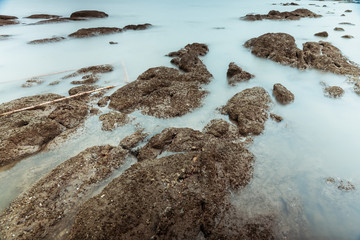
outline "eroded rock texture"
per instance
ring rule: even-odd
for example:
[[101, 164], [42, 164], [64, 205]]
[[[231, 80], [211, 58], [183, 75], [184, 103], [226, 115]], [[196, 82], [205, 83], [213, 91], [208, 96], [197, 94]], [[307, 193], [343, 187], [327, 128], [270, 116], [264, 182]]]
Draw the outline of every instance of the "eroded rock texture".
[[241, 18], [244, 20], [253, 21], [266, 19], [271, 20], [298, 20], [302, 18], [317, 18], [322, 16], [317, 14], [316, 14], [311, 11], [307, 9], [296, 9], [296, 10], [289, 12], [288, 11], [282, 12], [274, 10], [269, 11], [269, 12], [270, 13], [261, 15], [262, 14], [249, 14]]

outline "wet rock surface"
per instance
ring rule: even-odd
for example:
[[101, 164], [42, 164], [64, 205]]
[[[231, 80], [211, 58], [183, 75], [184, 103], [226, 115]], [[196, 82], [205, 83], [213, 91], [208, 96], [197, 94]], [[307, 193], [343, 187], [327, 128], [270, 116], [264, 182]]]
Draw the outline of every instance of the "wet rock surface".
[[[231, 206], [229, 190], [237, 190], [248, 184], [252, 174], [252, 167], [253, 155], [239, 143], [235, 143], [223, 135], [216, 137], [211, 134], [189, 129], [170, 128], [153, 137], [143, 150], [151, 153], [147, 149], [155, 148], [159, 151], [154, 154], [140, 154], [146, 158], [134, 165], [118, 178], [114, 180], [97, 196], [89, 200], [83, 205], [76, 218], [70, 234], [70, 239], [88, 238], [101, 239], [192, 239], [200, 238], [217, 239], [274, 239], [271, 228], [263, 222], [238, 218], [235, 209]], [[157, 158], [158, 154], [165, 151], [175, 151], [179, 153], [173, 155]]]
[[298, 20], [305, 17], [310, 18], [317, 18], [322, 16], [315, 13], [314, 13], [307, 9], [296, 9], [296, 10], [289, 12], [288, 11], [282, 12], [274, 10], [269, 11], [269, 13], [264, 15], [258, 14], [249, 14], [241, 18], [241, 19], [249, 21], [254, 21], [266, 19], [269, 20]]
[[270, 107], [271, 100], [269, 95], [263, 88], [259, 87], [254, 87], [252, 88], [243, 90], [243, 91], [236, 94], [232, 97], [222, 109], [221, 112], [224, 114], [229, 115], [229, 118], [236, 123], [239, 129], [240, 134], [247, 136], [248, 135], [257, 135], [261, 134], [264, 129], [265, 122], [268, 118], [268, 111]]
[[105, 12], [93, 10], [84, 10], [80, 11], [77, 11], [71, 14], [70, 18], [104, 18], [108, 17], [108, 13], [107, 15]]
[[35, 40], [28, 42], [28, 44], [39, 44], [50, 43], [59, 42], [64, 40], [67, 38], [61, 37], [54, 37], [52, 38], [47, 38]]
[[133, 148], [142, 141], [149, 135], [148, 133], [144, 133], [144, 130], [142, 129], [139, 130], [129, 136], [126, 137], [120, 142], [120, 146], [124, 148], [125, 149], [131, 149]]
[[324, 89], [325, 95], [332, 98], [338, 98], [342, 96], [343, 96], [344, 92], [344, 91], [341, 87], [337, 86], [329, 86]]
[[72, 81], [71, 84], [93, 84], [97, 82], [100, 78], [95, 74], [87, 74], [89, 75], [85, 75], [81, 78], [84, 80], [74, 81]]
[[328, 33], [325, 31], [321, 32], [319, 32], [314, 34], [314, 36], [323, 37], [324, 38], [328, 37]]
[[122, 126], [126, 124], [130, 121], [130, 118], [125, 114], [117, 112], [109, 112], [111, 113], [104, 114], [99, 117], [99, 120], [102, 121], [102, 130], [105, 131], [111, 131], [118, 127]]
[[71, 158], [58, 166], [40, 180], [26, 192], [13, 201], [9, 208], [0, 215], [0, 230], [2, 239], [67, 239], [69, 229], [79, 208], [85, 201], [91, 197], [93, 193], [101, 187], [101, 182], [108, 178], [117, 169], [125, 162], [128, 152], [120, 147], [115, 147], [107, 145], [92, 147], [87, 149], [76, 156]]
[[234, 63], [235, 62], [231, 62], [229, 65], [227, 73], [228, 84], [234, 86], [236, 83], [250, 80], [251, 78], [255, 77], [255, 76], [245, 71]]
[[138, 109], [144, 114], [154, 116], [160, 118], [165, 118], [181, 116], [201, 106], [201, 101], [207, 92], [201, 89], [201, 85], [209, 82], [212, 76], [208, 71], [206, 67], [202, 62], [199, 57], [205, 55], [208, 50], [207, 45], [195, 43], [188, 45], [177, 52], [173, 52], [168, 55], [174, 58], [170, 61], [182, 71], [173, 68], [163, 67], [157, 67], [149, 69], [139, 76], [137, 80], [132, 82], [121, 88], [111, 95], [110, 100], [110, 107], [121, 112], [128, 113]]
[[[4, 116], [0, 116], [0, 129], [2, 133], [0, 137], [0, 166], [4, 166], [13, 163], [33, 154], [37, 153], [44, 149], [49, 142], [59, 135], [66, 136], [70, 131], [79, 127], [84, 120], [88, 113], [88, 106], [83, 102], [75, 100], [65, 101], [54, 103], [30, 110], [19, 112]], [[0, 105], [0, 113], [3, 113], [22, 108], [31, 106], [61, 98], [62, 96], [55, 94], [45, 94], [22, 98], [6, 103]]]
[[274, 83], [273, 90], [273, 94], [278, 102], [282, 104], [288, 104], [294, 101], [294, 94], [287, 89], [286, 87], [279, 83], [275, 84]]
[[287, 65], [301, 69], [316, 69], [337, 74], [344, 74], [357, 76], [360, 75], [360, 68], [354, 63], [341, 54], [341, 51], [330, 43], [321, 41], [319, 42], [307, 42], [303, 44], [303, 50], [297, 48], [295, 40], [291, 35], [284, 33], [268, 33], [255, 38], [251, 39], [246, 42], [244, 46], [251, 49], [252, 54], [262, 58], [266, 58], [284, 65]]

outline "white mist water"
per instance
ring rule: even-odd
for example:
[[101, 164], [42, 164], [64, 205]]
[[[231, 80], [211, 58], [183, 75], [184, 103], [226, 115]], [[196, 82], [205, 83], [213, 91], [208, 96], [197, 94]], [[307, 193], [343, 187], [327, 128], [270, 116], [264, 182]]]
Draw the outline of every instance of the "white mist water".
[[[21, 88], [22, 84], [30, 77], [80, 68], [92, 65], [109, 63], [115, 65], [115, 71], [104, 75], [99, 84], [105, 86], [115, 84], [120, 87], [126, 84], [121, 64], [124, 60], [130, 80], [136, 79], [138, 75], [151, 67], [162, 66], [171, 66], [170, 59], [164, 55], [194, 41], [209, 44], [210, 52], [202, 59], [214, 77], [210, 84], [204, 87], [210, 94], [205, 98], [203, 107], [180, 118], [163, 120], [141, 115], [138, 111], [131, 115], [137, 118], [130, 124], [111, 133], [103, 132], [96, 117], [90, 118], [83, 129], [67, 143], [54, 150], [37, 155], [23, 161], [10, 169], [0, 172], [0, 208], [6, 207], [10, 201], [58, 164], [75, 155], [90, 146], [106, 144], [116, 145], [124, 137], [135, 131], [136, 124], [150, 132], [157, 133], [167, 127], [189, 127], [200, 130], [213, 118], [227, 118], [215, 111], [237, 92], [253, 86], [262, 86], [270, 93], [274, 83], [280, 82], [295, 94], [295, 102], [285, 107], [274, 102], [272, 111], [284, 117], [284, 122], [278, 123], [268, 120], [263, 134], [255, 138], [251, 150], [256, 156], [254, 177], [250, 184], [234, 197], [234, 204], [241, 209], [248, 209], [251, 216], [264, 212], [264, 206], [283, 209], [283, 221], [296, 222], [295, 217], [299, 209], [303, 211], [312, 239], [358, 239], [360, 222], [359, 191], [342, 192], [325, 182], [325, 178], [332, 177], [349, 180], [359, 189], [360, 185], [358, 153], [360, 125], [360, 97], [353, 93], [352, 87], [345, 82], [347, 78], [313, 70], [302, 71], [257, 58], [241, 45], [247, 40], [268, 32], [285, 32], [294, 36], [299, 47], [305, 42], [323, 40], [312, 35], [321, 31], [328, 31], [329, 37], [325, 39], [341, 49], [344, 55], [360, 64], [360, 51], [355, 51], [360, 44], [360, 15], [359, 5], [326, 1], [297, 1], [300, 6], [284, 6], [271, 4], [283, 2], [266, 0], [250, 1], [227, 0], [223, 1], [208, 0], [190, 1], [169, 1], [163, 0], [147, 1], [115, 0], [93, 1], [44, 1], [7, 0], [0, 5], [0, 13], [22, 17], [37, 13], [44, 13], [68, 16], [75, 10], [92, 9], [105, 11], [111, 16], [106, 19], [43, 25], [20, 25], [0, 27], [0, 34], [12, 35], [10, 39], [0, 41], [0, 103], [24, 96], [50, 92], [66, 95], [71, 86], [70, 80], [60, 80], [68, 72], [41, 78], [45, 82], [31, 88]], [[149, 22], [155, 26], [151, 29], [135, 32], [129, 31], [117, 34], [86, 39], [68, 39], [59, 43], [40, 45], [27, 45], [27, 41], [55, 36], [65, 36], [81, 28], [106, 26], [115, 27]], [[290, 11], [301, 7], [309, 9], [324, 16], [317, 19], [304, 19], [297, 21], [270, 21], [246, 22], [238, 19], [249, 13], [266, 13], [270, 10]], [[228, 86], [226, 79], [227, 65], [233, 61], [257, 77], [234, 87]], [[324, 97], [321, 81], [345, 88], [344, 98], [334, 100]], [[336, 26], [345, 28], [345, 32], [332, 31]], [[344, 34], [354, 35], [354, 39], [341, 39]], [[353, 22], [355, 26], [339, 25], [340, 22]], [[62, 81], [59, 85], [48, 86], [54, 80]], [[108, 41], [117, 41], [119, 45], [109, 45]], [[28, 24], [35, 21], [20, 19]], [[352, 12], [341, 16], [349, 8]]]

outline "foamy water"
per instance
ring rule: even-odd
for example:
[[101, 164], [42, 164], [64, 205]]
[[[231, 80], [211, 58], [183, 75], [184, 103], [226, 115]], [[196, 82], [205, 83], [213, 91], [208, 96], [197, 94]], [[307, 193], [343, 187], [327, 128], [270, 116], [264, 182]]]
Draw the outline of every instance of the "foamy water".
[[[19, 25], [0, 27], [0, 34], [12, 35], [10, 39], [0, 41], [0, 104], [23, 96], [51, 92], [67, 95], [71, 80], [61, 80], [60, 85], [48, 86], [50, 82], [57, 80], [71, 71], [86, 66], [109, 63], [114, 65], [115, 71], [104, 75], [98, 84], [103, 86], [114, 85], [120, 87], [126, 84], [122, 62], [126, 67], [130, 81], [149, 68], [159, 66], [171, 66], [170, 59], [164, 55], [179, 49], [192, 42], [208, 43], [210, 52], [202, 59], [214, 77], [210, 84], [204, 87], [210, 94], [205, 98], [203, 107], [180, 118], [161, 120], [135, 112], [131, 115], [136, 118], [133, 122], [112, 132], [103, 132], [97, 117], [91, 117], [72, 139], [55, 149], [26, 159], [11, 168], [0, 172], [0, 209], [4, 208], [18, 195], [57, 165], [88, 147], [105, 144], [118, 144], [121, 139], [135, 131], [135, 125], [155, 134], [167, 127], [189, 127], [201, 130], [212, 118], [226, 118], [215, 111], [237, 92], [253, 86], [263, 86], [270, 94], [274, 83], [280, 82], [295, 94], [295, 102], [286, 106], [278, 105], [275, 100], [271, 111], [284, 117], [284, 122], [278, 123], [269, 120], [262, 135], [255, 137], [251, 150], [256, 156], [254, 178], [247, 187], [234, 196], [234, 204], [251, 217], [267, 211], [266, 206], [281, 210], [283, 221], [293, 222], [295, 229], [299, 214], [306, 220], [311, 239], [360, 239], [360, 219], [359, 190], [344, 193], [324, 180], [328, 177], [350, 180], [358, 190], [360, 186], [358, 147], [360, 143], [360, 97], [353, 92], [352, 86], [346, 83], [346, 77], [312, 70], [302, 71], [257, 58], [241, 45], [247, 40], [268, 32], [285, 32], [294, 36], [300, 48], [303, 42], [324, 40], [313, 35], [318, 32], [326, 31], [330, 34], [326, 40], [341, 49], [344, 55], [355, 62], [360, 63], [360, 15], [359, 4], [324, 1], [296, 1], [301, 6], [287, 6], [275, 5], [286, 1], [269, 1], [265, 0], [249, 1], [228, 0], [172, 1], [167, 0], [149, 1], [117, 1], [113, 0], [93, 1], [44, 1], [9, 0], [0, 2], [0, 14], [14, 15], [20, 18], [37, 13], [56, 14], [66, 16], [77, 10], [90, 9], [105, 11], [111, 16], [107, 19], [40, 25]], [[151, 22], [153, 27], [144, 31], [128, 31], [117, 34], [86, 39], [68, 39], [62, 42], [42, 45], [27, 45], [28, 41], [55, 36], [65, 36], [81, 28], [106, 26], [114, 27]], [[290, 11], [302, 7], [324, 16], [317, 19], [304, 19], [297, 21], [267, 21], [249, 22], [238, 20], [242, 16], [251, 13], [266, 13], [270, 10]], [[227, 65], [233, 61], [257, 77], [248, 82], [239, 84], [235, 87], [228, 86], [226, 79]], [[346, 94], [340, 99], [329, 99], [324, 96], [322, 82], [343, 87]], [[63, 73], [42, 77], [43, 83], [31, 88], [21, 88], [22, 83], [33, 76], [45, 75], [59, 72]], [[346, 32], [334, 32], [333, 27], [343, 27]], [[340, 38], [344, 34], [354, 35], [353, 39]], [[352, 9], [345, 17], [340, 16], [346, 9]], [[355, 26], [337, 24], [341, 22], [352, 22]], [[109, 45], [109, 41], [117, 41], [118, 45]], [[19, 19], [23, 22], [30, 23], [34, 20]]]

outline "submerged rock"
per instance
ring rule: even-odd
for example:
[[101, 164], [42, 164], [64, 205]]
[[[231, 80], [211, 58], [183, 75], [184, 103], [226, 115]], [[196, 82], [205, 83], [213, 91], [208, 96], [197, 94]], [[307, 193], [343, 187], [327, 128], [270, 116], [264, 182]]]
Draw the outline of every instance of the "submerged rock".
[[287, 104], [294, 101], [294, 94], [291, 92], [285, 87], [282, 84], [278, 83], [273, 85], [273, 95], [275, 96], [276, 100], [282, 104]]
[[292, 2], [290, 3], [281, 3], [281, 5], [286, 6], [299, 6], [299, 4]]
[[0, 216], [0, 233], [3, 239], [67, 239], [70, 227], [79, 208], [85, 201], [91, 197], [94, 192], [100, 188], [102, 182], [106, 179], [125, 162], [128, 152], [120, 147], [114, 147], [108, 145], [88, 148], [76, 156], [69, 159], [55, 168], [48, 174], [41, 179], [27, 191], [11, 203], [10, 207], [3, 212]]
[[113, 27], [98, 27], [96, 28], [82, 28], [75, 32], [70, 34], [69, 37], [78, 38], [84, 38], [102, 35], [112, 34], [122, 32], [122, 30], [121, 28]]
[[63, 79], [65, 79], [75, 77], [81, 75], [87, 74], [91, 76], [97, 76], [97, 74], [101, 74], [111, 72], [114, 70], [113, 66], [109, 64], [106, 64], [102, 65], [98, 65], [82, 68], [71, 74], [64, 76]]
[[100, 18], [104, 18], [108, 17], [108, 13], [107, 15], [105, 12], [93, 10], [81, 10], [83, 11], [78, 11], [71, 14], [70, 18]]
[[279, 122], [283, 121], [283, 117], [280, 116], [276, 114], [272, 113], [270, 114], [270, 118], [277, 122]]
[[268, 33], [255, 38], [251, 39], [246, 42], [244, 46], [251, 49], [252, 54], [262, 58], [266, 58], [284, 65], [288, 65], [302, 69], [310, 69], [312, 68], [337, 74], [344, 74], [357, 76], [360, 75], [360, 68], [354, 63], [341, 54], [341, 51], [330, 43], [321, 41], [319, 42], [307, 42], [303, 44], [303, 51], [296, 47], [295, 39], [291, 35], [284, 33]]
[[[23, 159], [26, 157], [39, 152], [45, 148], [47, 144], [60, 134], [65, 137], [71, 130], [79, 127], [84, 120], [88, 113], [88, 106], [83, 102], [72, 99], [71, 101], [67, 100], [42, 106], [34, 109], [19, 112], [4, 116], [0, 116], [0, 130], [2, 134], [0, 136], [0, 166], [4, 166]], [[14, 110], [31, 106], [61, 98], [62, 96], [55, 94], [45, 94], [22, 98], [6, 103], [0, 105], [0, 114]]]
[[24, 18], [33, 19], [49, 19], [58, 18], [62, 17], [57, 15], [43, 14], [35, 14], [31, 15]]
[[24, 84], [20, 85], [25, 88], [32, 87], [35, 85], [39, 85], [43, 83], [44, 82], [40, 79], [38, 78], [34, 78], [27, 80]]
[[237, 123], [239, 130], [240, 134], [247, 136], [252, 134], [257, 135], [261, 134], [264, 129], [265, 122], [268, 118], [269, 105], [271, 101], [269, 94], [261, 87], [254, 87], [249, 89], [246, 89], [234, 95], [221, 110], [223, 114], [227, 114], [231, 120]]
[[184, 49], [168, 54], [173, 57], [171, 62], [180, 68], [183, 72], [173, 68], [163, 67], [150, 68], [139, 76], [137, 80], [130, 83], [119, 89], [111, 95], [109, 107], [124, 113], [129, 113], [139, 108], [143, 114], [154, 116], [160, 118], [165, 118], [181, 116], [193, 110], [201, 105], [201, 100], [208, 93], [201, 89], [201, 84], [205, 84], [209, 82], [212, 76], [208, 71], [198, 56], [205, 55], [208, 50], [205, 44], [194, 43], [187, 45]]
[[99, 120], [102, 121], [102, 130], [105, 131], [111, 131], [118, 127], [122, 126], [126, 124], [130, 121], [129, 117], [125, 114], [117, 112], [109, 112], [111, 113], [104, 114], [99, 117]]
[[15, 19], [19, 19], [18, 18], [14, 16], [4, 15], [0, 15], [0, 26], [12, 25], [19, 24], [19, 23], [20, 22]]
[[325, 95], [332, 98], [337, 98], [341, 97], [344, 93], [344, 91], [341, 87], [337, 86], [329, 86], [324, 89]]
[[234, 63], [235, 62], [231, 62], [229, 65], [227, 73], [228, 82], [229, 84], [234, 86], [237, 82], [240, 82], [249, 80], [255, 76], [245, 71]]
[[59, 42], [64, 40], [67, 38], [61, 37], [52, 37], [54, 38], [49, 38], [34, 40], [27, 43], [30, 44], [39, 44], [48, 43]]
[[5, 40], [10, 38], [12, 36], [10, 35], [0, 35], [0, 40]]
[[354, 185], [350, 182], [345, 180], [337, 179], [330, 177], [326, 179], [326, 181], [327, 183], [336, 185], [339, 190], [346, 191], [352, 191], [356, 189]]
[[186, 128], [184, 129], [170, 128], [153, 137], [144, 148], [149, 149], [154, 147], [161, 152], [176, 150], [177, 154], [156, 159], [156, 155], [151, 155], [142, 161], [135, 164], [107, 186], [99, 195], [89, 200], [83, 205], [76, 218], [70, 234], [70, 239], [145, 239], [196, 239], [203, 236], [209, 239], [274, 239], [271, 228], [263, 222], [252, 219], [244, 219], [236, 218], [235, 211], [230, 202], [230, 190], [237, 190], [247, 185], [252, 175], [252, 163], [254, 159], [253, 155], [240, 144], [225, 138], [218, 138], [210, 134]]
[[325, 38], [328, 37], [328, 33], [325, 31], [321, 32], [319, 32], [314, 34], [314, 36], [323, 37]]
[[295, 10], [290, 12], [286, 11], [285, 12], [281, 12], [274, 10], [269, 11], [269, 13], [264, 15], [258, 14], [249, 14], [241, 18], [241, 19], [249, 21], [253, 21], [266, 19], [271, 20], [298, 20], [302, 18], [308, 17], [309, 18], [317, 18], [322, 16], [317, 14], [316, 14], [307, 9], [297, 9]]

